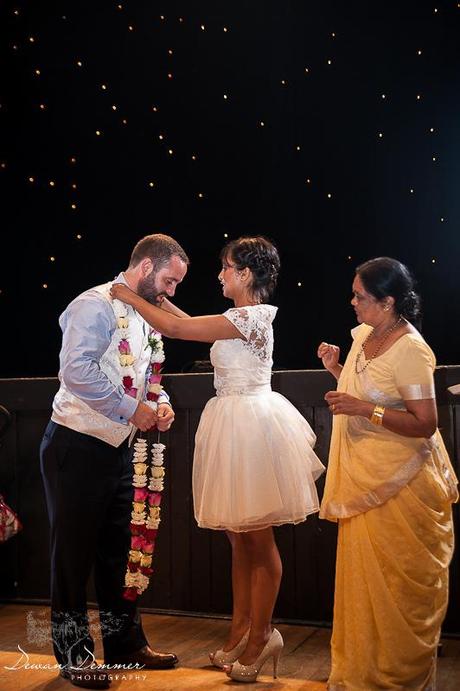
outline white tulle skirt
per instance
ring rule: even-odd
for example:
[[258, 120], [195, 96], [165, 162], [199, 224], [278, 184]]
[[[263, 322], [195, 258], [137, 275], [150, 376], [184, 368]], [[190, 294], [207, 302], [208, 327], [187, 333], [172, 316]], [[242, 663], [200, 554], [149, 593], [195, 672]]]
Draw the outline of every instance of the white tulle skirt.
[[325, 468], [311, 448], [317, 439], [309, 424], [289, 401], [277, 392], [268, 391], [257, 395], [231, 395], [212, 398], [203, 411], [196, 436], [193, 472], [193, 488], [195, 517], [200, 527], [241, 532], [261, 529], [271, 526], [304, 521], [309, 514], [320, 510], [315, 481]]

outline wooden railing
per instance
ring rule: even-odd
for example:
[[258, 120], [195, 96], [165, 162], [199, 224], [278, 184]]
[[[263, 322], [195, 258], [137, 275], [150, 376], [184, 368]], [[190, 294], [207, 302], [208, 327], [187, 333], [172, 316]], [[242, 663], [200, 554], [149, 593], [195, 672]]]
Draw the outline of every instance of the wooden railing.
[[[214, 394], [211, 374], [164, 375], [164, 384], [171, 396], [176, 412], [176, 420], [171, 432], [163, 435], [166, 446], [166, 485], [162, 508], [162, 518], [154, 561], [155, 572], [150, 587], [141, 600], [141, 605], [148, 609], [215, 614], [229, 613], [231, 609], [230, 552], [226, 537], [221, 533], [197, 528], [193, 516], [191, 489], [191, 473], [194, 437], [200, 414], [206, 402]], [[0, 547], [0, 599], [11, 601], [47, 601], [49, 594], [48, 524], [39, 466], [39, 446], [41, 437], [49, 418], [52, 399], [59, 383], [55, 378], [0, 380], [0, 403], [11, 414], [11, 422], [1, 442], [0, 489], [9, 504], [17, 511], [24, 526], [23, 531]], [[275, 615], [286, 620], [328, 623], [332, 617], [336, 529], [334, 524], [311, 515], [303, 525], [279, 527], [276, 533], [284, 564], [283, 580]], [[324, 401], [324, 393], [334, 387], [334, 380], [326, 371], [276, 371], [273, 376], [273, 388], [287, 397], [309, 421], [317, 435], [316, 452], [326, 464], [332, 419]], [[460, 366], [437, 368], [436, 385], [440, 428], [457, 472], [460, 464], [460, 400], [447, 392], [447, 387], [460, 381]], [[450, 603], [444, 630], [451, 633], [460, 633], [460, 567], [458, 550], [451, 567]], [[454, 507], [457, 529], [459, 524], [458, 508]], [[95, 598], [89, 587], [89, 599]], [[323, 477], [318, 484], [322, 492]]]

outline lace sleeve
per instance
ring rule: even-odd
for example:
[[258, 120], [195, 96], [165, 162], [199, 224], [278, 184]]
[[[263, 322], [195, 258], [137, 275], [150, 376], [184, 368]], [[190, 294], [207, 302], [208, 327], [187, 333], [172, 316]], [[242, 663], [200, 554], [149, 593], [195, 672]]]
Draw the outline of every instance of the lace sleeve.
[[226, 311], [224, 315], [240, 332], [245, 339], [249, 349], [263, 361], [270, 360], [273, 348], [273, 337], [271, 324], [261, 318], [261, 317], [254, 308], [250, 309], [242, 307], [243, 308], [232, 308]]

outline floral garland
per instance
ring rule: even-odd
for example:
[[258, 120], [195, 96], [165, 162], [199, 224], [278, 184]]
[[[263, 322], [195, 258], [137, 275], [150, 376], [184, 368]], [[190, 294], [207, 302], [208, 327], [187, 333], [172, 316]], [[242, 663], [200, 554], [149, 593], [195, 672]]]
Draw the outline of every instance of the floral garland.
[[[148, 586], [150, 577], [153, 572], [152, 565], [153, 554], [160, 521], [160, 508], [165, 472], [163, 465], [164, 444], [158, 442], [151, 445], [151, 465], [148, 464], [148, 443], [146, 439], [139, 437], [134, 444], [133, 464], [134, 468], [133, 479], [134, 497], [130, 528], [131, 532], [131, 542], [125, 579], [125, 589], [123, 597], [133, 602]], [[117, 326], [119, 330], [118, 356], [122, 372], [123, 387], [127, 395], [137, 398], [136, 374], [133, 365], [135, 361], [129, 342], [129, 320], [125, 305], [119, 301], [114, 301], [114, 306], [117, 316]], [[151, 349], [150, 360], [147, 381], [146, 401], [153, 409], [157, 408], [159, 396], [162, 390], [161, 381], [161, 371], [164, 360], [163, 342], [160, 334], [151, 329], [146, 347]], [[120, 304], [123, 310], [121, 314]]]

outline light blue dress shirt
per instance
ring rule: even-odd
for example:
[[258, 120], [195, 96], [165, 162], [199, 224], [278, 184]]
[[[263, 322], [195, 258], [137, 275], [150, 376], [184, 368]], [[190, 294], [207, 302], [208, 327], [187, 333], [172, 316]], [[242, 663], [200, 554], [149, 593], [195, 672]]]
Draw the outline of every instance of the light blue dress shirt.
[[[59, 323], [63, 333], [62, 347], [60, 353], [60, 367], [59, 376], [72, 394], [87, 404], [91, 408], [117, 423], [127, 424], [137, 408], [138, 401], [125, 393], [122, 385], [116, 387], [99, 367], [99, 361], [109, 346], [117, 326], [116, 316], [108, 301], [96, 290], [90, 289], [73, 300], [59, 318]], [[169, 397], [163, 390], [158, 399], [158, 403], [169, 403]], [[114, 281], [127, 284], [122, 272]]]

